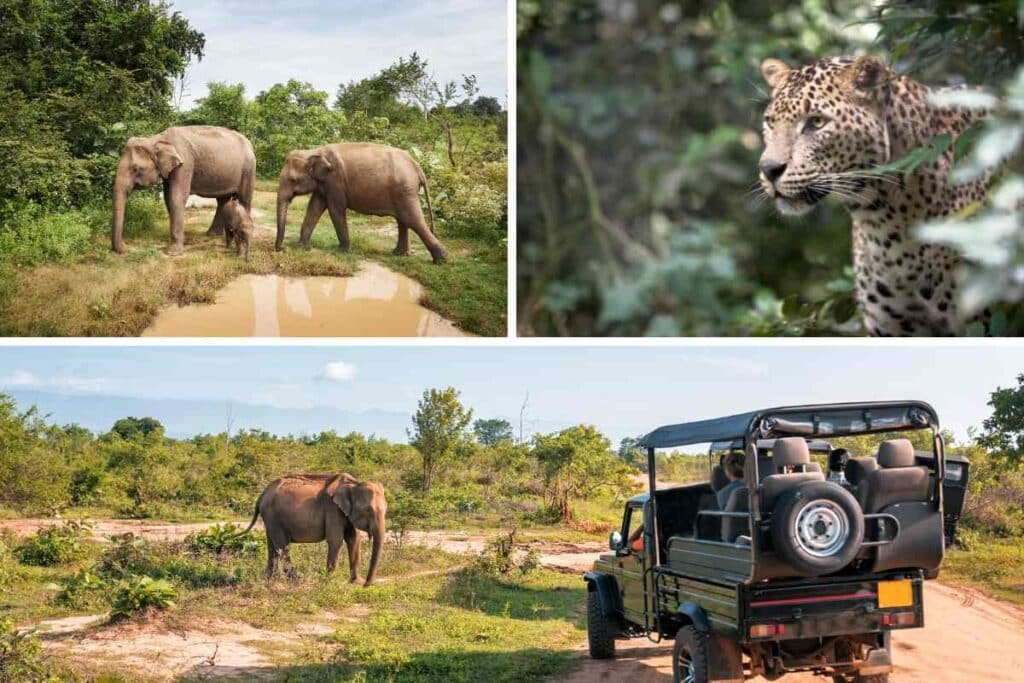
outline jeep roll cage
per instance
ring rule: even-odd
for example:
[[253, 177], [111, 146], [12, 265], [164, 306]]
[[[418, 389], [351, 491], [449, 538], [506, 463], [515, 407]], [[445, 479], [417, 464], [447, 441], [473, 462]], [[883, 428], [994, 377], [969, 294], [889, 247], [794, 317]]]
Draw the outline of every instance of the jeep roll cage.
[[[643, 436], [638, 445], [647, 450], [650, 523], [644, 525], [645, 547], [653, 549], [652, 568], [656, 572], [662, 565], [657, 509], [655, 453], [657, 449], [712, 443], [709, 454], [729, 450], [744, 450], [744, 480], [749, 496], [749, 512], [702, 510], [699, 514], [721, 517], [746, 518], [751, 530], [759, 528], [762, 518], [757, 450], [766, 446], [765, 440], [796, 436], [812, 440], [816, 437], [835, 437], [928, 429], [932, 431], [934, 457], [931, 464], [934, 472], [932, 499], [937, 511], [942, 509], [942, 484], [945, 474], [944, 446], [937, 415], [930, 404], [919, 401], [894, 401], [826, 404], [782, 407], [765, 409], [713, 419], [662, 426]], [[759, 533], [750, 533], [751, 561], [756, 568], [760, 552]]]

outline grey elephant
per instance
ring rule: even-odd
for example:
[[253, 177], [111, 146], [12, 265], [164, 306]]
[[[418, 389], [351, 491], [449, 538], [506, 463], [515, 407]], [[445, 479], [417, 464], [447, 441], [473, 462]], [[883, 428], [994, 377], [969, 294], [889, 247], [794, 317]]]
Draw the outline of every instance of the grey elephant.
[[173, 255], [184, 251], [184, 214], [186, 201], [190, 193], [217, 199], [218, 207], [208, 234], [221, 234], [224, 222], [223, 208], [232, 195], [236, 195], [246, 210], [250, 210], [255, 186], [256, 161], [252, 145], [243, 135], [226, 128], [210, 126], [184, 126], [169, 128], [152, 137], [133, 137], [128, 140], [120, 157], [113, 189], [112, 250], [123, 254], [124, 246], [122, 237], [126, 200], [134, 188], [149, 186], [162, 182], [164, 201], [169, 214], [172, 243], [169, 250]]
[[[277, 202], [277, 251], [283, 247], [288, 206], [296, 195], [312, 194], [300, 232], [300, 246], [309, 250], [309, 241], [314, 228], [325, 210], [329, 212], [342, 250], [348, 250], [350, 242], [346, 214], [349, 209], [363, 214], [395, 217], [398, 222], [398, 240], [394, 254], [408, 255], [410, 229], [418, 235], [437, 264], [446, 261], [447, 252], [433, 233], [433, 215], [426, 178], [421, 167], [407, 152], [390, 146], [368, 143], [336, 143], [309, 150], [296, 150], [288, 153], [280, 175]], [[429, 229], [419, 202], [419, 187], [423, 187], [430, 216]]]
[[296, 576], [291, 563], [288, 547], [292, 543], [327, 542], [327, 572], [334, 572], [342, 542], [347, 544], [351, 583], [357, 580], [360, 540], [357, 530], [366, 531], [374, 542], [365, 585], [371, 585], [375, 579], [385, 534], [387, 504], [382, 486], [374, 482], [360, 482], [347, 473], [335, 474], [294, 474], [281, 477], [267, 486], [257, 500], [252, 520], [246, 532], [252, 529], [259, 516], [263, 517], [267, 538], [268, 559], [265, 575], [268, 579], [272, 576], [279, 557], [287, 575], [294, 580]]
[[250, 245], [253, 231], [253, 224], [249, 213], [236, 196], [232, 197], [223, 207], [223, 226], [226, 246], [230, 248], [233, 240], [236, 245], [236, 253], [248, 261]]

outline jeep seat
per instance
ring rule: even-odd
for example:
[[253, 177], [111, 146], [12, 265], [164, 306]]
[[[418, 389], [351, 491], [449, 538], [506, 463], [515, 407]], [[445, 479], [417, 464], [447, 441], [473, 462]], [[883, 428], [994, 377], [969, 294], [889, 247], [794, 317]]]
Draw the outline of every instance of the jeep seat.
[[[802, 437], [788, 437], [779, 439], [774, 443], [773, 454], [774, 473], [764, 478], [761, 483], [761, 509], [765, 512], [769, 512], [774, 508], [776, 501], [784, 492], [810, 481], [824, 481], [824, 476], [819, 465], [816, 469], [810, 466], [818, 463], [812, 463], [808, 446]], [[796, 470], [791, 472], [784, 472], [787, 467]]]
[[917, 465], [913, 446], [908, 439], [887, 440], [880, 444], [877, 459], [878, 468], [868, 473], [866, 477], [857, 487], [857, 497], [865, 513], [876, 513], [895, 503], [920, 502], [929, 500], [929, 491], [930, 473], [928, 468]]
[[850, 486], [855, 488], [860, 486], [867, 478], [869, 474], [879, 468], [877, 460], [873, 457], [864, 457], [862, 458], [850, 458], [846, 463], [844, 470], [845, 477]]
[[711, 489], [716, 494], [728, 484], [729, 480], [722, 465], [716, 465], [712, 470], [710, 480]]

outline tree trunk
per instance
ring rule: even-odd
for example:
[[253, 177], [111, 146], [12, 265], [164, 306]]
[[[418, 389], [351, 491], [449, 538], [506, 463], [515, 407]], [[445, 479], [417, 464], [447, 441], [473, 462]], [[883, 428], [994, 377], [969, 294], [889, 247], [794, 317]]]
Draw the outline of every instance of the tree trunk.
[[441, 123], [445, 132], [447, 144], [447, 153], [450, 164], [453, 168], [457, 166], [454, 154], [454, 141], [451, 123], [446, 121]]

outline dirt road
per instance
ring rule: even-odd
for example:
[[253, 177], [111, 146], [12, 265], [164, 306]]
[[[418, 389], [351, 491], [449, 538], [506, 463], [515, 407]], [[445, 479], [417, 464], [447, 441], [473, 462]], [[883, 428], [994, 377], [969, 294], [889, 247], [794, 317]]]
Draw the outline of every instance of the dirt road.
[[[957, 683], [983, 681], [1024, 683], [1024, 611], [989, 598], [975, 591], [932, 581], [925, 588], [926, 628], [894, 633], [894, 654], [896, 672], [891, 678], [892, 683]], [[644, 639], [618, 642], [618, 657], [610, 661], [591, 660], [585, 656], [585, 643], [580, 643], [581, 667], [568, 679], [571, 683], [627, 681], [631, 683], [663, 683], [671, 680], [671, 643], [654, 644]], [[530, 545], [540, 553], [542, 564], [563, 571], [583, 573], [603, 549], [600, 543], [538, 542]], [[155, 540], [179, 540], [209, 524], [155, 524], [129, 520], [102, 520], [94, 523], [92, 530], [97, 537], [130, 532]], [[476, 533], [438, 532], [410, 532], [405, 542], [439, 547], [457, 553], [478, 552], [486, 543], [489, 537]], [[9, 529], [20, 536], [32, 533], [50, 520], [0, 520], [0, 530]], [[789, 683], [819, 683], [824, 680], [807, 674], [783, 679]]]

